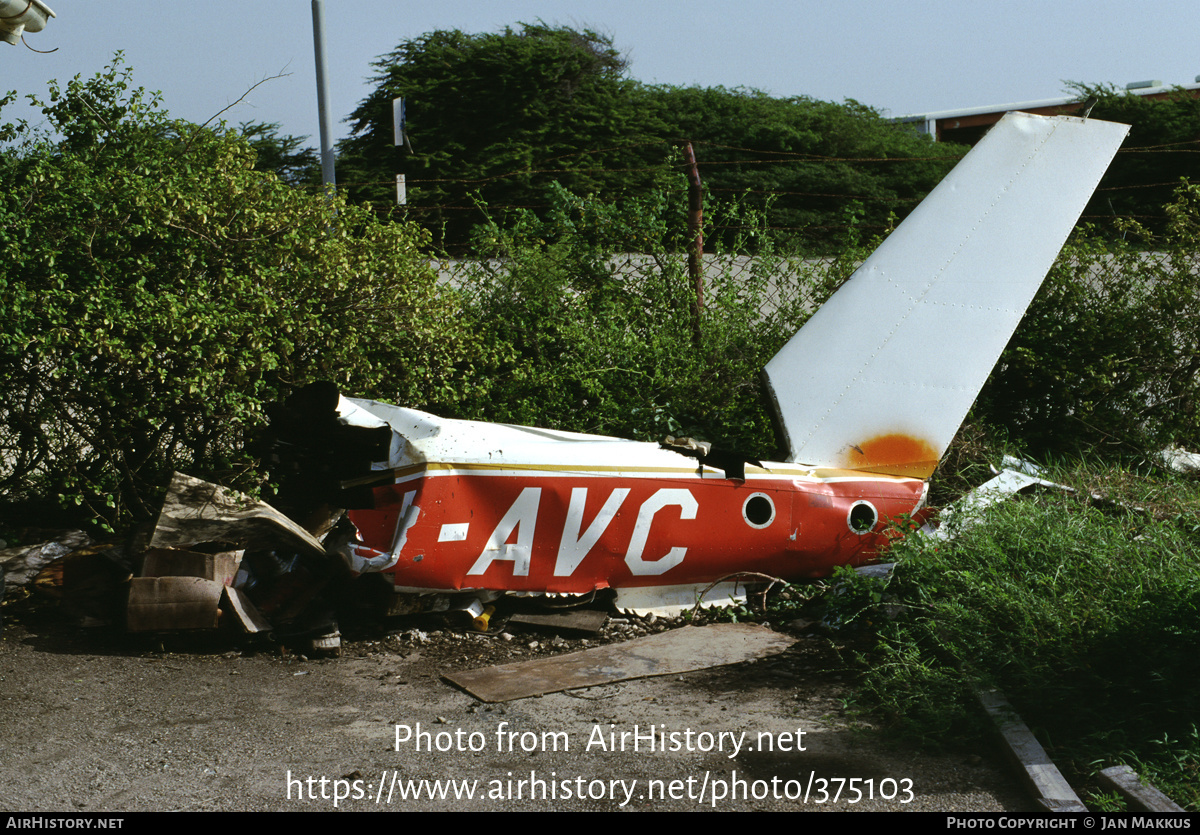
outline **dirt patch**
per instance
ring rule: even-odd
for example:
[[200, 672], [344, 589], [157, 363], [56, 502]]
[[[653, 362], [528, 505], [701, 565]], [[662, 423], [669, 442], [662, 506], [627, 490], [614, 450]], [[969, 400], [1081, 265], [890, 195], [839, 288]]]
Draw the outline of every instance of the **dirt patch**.
[[145, 638], [110, 630], [81, 630], [62, 621], [53, 610], [18, 600], [6, 606], [0, 645], [0, 807], [21, 811], [268, 810], [333, 809], [353, 809], [472, 810], [625, 809], [1034, 811], [991, 749], [936, 757], [887, 744], [843, 711], [849, 690], [826, 640], [805, 637], [783, 654], [733, 666], [486, 706], [442, 681], [441, 673], [576, 650], [631, 634], [638, 627], [617, 622], [600, 637], [580, 638], [527, 629], [507, 639], [448, 630], [438, 619], [401, 619], [349, 630], [341, 658], [308, 659], [272, 644], [219, 637]]

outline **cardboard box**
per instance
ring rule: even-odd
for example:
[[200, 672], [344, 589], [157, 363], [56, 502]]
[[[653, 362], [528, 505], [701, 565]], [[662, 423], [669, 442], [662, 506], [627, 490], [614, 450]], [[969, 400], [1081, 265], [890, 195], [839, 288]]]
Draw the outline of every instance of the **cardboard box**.
[[244, 551], [228, 551], [216, 553], [202, 553], [184, 550], [161, 548], [152, 548], [146, 552], [141, 573], [141, 577], [159, 577], [178, 576], [195, 577], [218, 582], [222, 585], [232, 585]]
[[232, 586], [244, 551], [229, 551], [210, 554], [163, 548], [147, 550], [142, 569], [142, 576], [132, 579], [126, 613], [127, 629], [132, 632], [207, 629], [217, 629], [223, 614], [231, 613], [248, 633], [269, 630], [269, 625], [248, 599]]

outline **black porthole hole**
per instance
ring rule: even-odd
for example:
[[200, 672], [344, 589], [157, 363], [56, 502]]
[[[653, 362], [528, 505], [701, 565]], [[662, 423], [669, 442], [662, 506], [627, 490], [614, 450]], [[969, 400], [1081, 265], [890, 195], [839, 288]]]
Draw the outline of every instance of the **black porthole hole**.
[[851, 531], [857, 534], [866, 534], [873, 530], [878, 520], [878, 514], [874, 506], [864, 501], [857, 503], [851, 507], [848, 517], [848, 524]]
[[774, 519], [775, 511], [772, 501], [769, 497], [761, 493], [757, 493], [750, 496], [745, 502], [743, 508], [744, 517], [749, 524], [756, 528], [763, 528], [769, 525]]

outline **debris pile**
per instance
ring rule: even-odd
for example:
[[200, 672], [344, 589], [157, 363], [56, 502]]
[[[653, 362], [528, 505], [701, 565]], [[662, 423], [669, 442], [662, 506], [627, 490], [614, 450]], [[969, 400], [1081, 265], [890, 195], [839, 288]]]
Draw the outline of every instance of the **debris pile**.
[[[555, 632], [539, 644], [560, 651], [568, 646], [562, 635], [585, 636], [582, 643], [626, 640], [664, 631], [682, 624], [684, 619], [633, 615], [609, 618], [612, 595], [594, 594], [582, 598], [514, 598], [499, 614], [492, 602], [501, 595], [477, 591], [459, 594], [400, 595], [377, 573], [357, 576], [347, 552], [353, 540], [353, 526], [337, 520], [337, 514], [309, 514], [322, 520], [316, 531], [307, 530], [271, 505], [235, 491], [176, 472], [152, 529], [137, 532], [125, 543], [97, 543], [82, 531], [63, 532], [50, 542], [0, 551], [0, 565], [6, 567], [8, 585], [28, 588], [61, 602], [64, 612], [85, 626], [122, 625], [131, 633], [231, 629], [243, 634], [266, 634], [287, 643], [311, 640], [313, 651], [336, 651], [340, 645], [337, 611], [367, 609], [377, 616], [441, 613], [459, 632], [495, 634], [514, 626], [517, 632]], [[425, 634], [418, 629], [408, 630], [413, 643], [424, 643]], [[513, 640], [512, 628], [500, 637]]]
[[[234, 624], [244, 633], [272, 632], [276, 637], [312, 639], [314, 650], [336, 650], [341, 643], [334, 614], [338, 594], [352, 576], [342, 560], [311, 533], [268, 504], [210, 483], [176, 472], [152, 530], [136, 532], [126, 543], [95, 544], [83, 532], [70, 532], [48, 543], [0, 552], [8, 585], [27, 587], [61, 601], [64, 611], [86, 626], [122, 624], [131, 632], [213, 630]], [[327, 542], [339, 532], [331, 527], [323, 536]]]

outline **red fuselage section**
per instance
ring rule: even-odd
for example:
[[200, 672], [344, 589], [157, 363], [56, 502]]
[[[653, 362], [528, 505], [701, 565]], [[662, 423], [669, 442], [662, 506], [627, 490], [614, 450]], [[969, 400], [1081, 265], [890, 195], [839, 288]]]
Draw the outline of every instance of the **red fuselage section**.
[[748, 467], [745, 482], [723, 478], [720, 472], [698, 467], [691, 474], [655, 472], [636, 477], [536, 468], [420, 467], [375, 490], [376, 508], [350, 514], [365, 544], [378, 552], [400, 552], [388, 572], [399, 591], [486, 589], [516, 592], [586, 593], [592, 590], [709, 583], [739, 572], [757, 572], [789, 580], [827, 576], [839, 565], [859, 565], [874, 559], [894, 535], [891, 522], [918, 511], [925, 493], [923, 481], [844, 471], [812, 471], [790, 464]]

